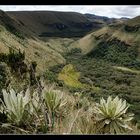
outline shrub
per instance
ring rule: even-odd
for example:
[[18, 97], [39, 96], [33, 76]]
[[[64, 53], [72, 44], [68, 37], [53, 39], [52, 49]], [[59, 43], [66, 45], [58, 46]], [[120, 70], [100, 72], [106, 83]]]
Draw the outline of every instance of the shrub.
[[8, 66], [10, 66], [12, 72], [15, 72], [22, 75], [22, 74], [27, 72], [27, 66], [24, 62], [25, 58], [25, 52], [22, 53], [20, 50], [17, 52], [10, 48], [9, 50], [9, 54], [7, 54], [7, 62]]
[[48, 70], [46, 70], [45, 75], [44, 75], [47, 80], [51, 83], [57, 82], [58, 81], [57, 78], [56, 74]]

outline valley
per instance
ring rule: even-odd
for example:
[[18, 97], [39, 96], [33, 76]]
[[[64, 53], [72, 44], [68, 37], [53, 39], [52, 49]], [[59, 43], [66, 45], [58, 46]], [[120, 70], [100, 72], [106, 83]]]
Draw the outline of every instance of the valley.
[[[116, 103], [117, 101], [117, 97], [126, 101], [130, 105], [128, 111], [135, 115], [131, 125], [134, 130], [133, 132], [129, 131], [125, 133], [139, 133], [140, 123], [140, 108], [139, 104], [140, 100], [140, 32], [140, 16], [131, 19], [127, 18], [111, 18], [89, 14], [83, 14], [75, 12], [38, 11], [7, 11], [9, 12], [0, 11], [0, 68], [1, 70], [0, 75], [1, 79], [0, 86], [0, 97], [2, 98], [4, 88], [8, 92], [12, 87], [16, 92], [25, 91], [29, 88], [31, 93], [38, 91], [39, 94], [43, 93], [47, 93], [44, 98], [44, 102], [39, 95], [34, 94], [40, 102], [45, 103], [47, 113], [49, 114], [47, 127], [39, 124], [35, 126], [32, 124], [36, 129], [36, 133], [65, 133], [65, 131], [69, 134], [71, 133], [90, 134], [105, 134], [107, 133], [112, 134], [122, 133], [124, 128], [115, 128], [111, 130], [103, 125], [103, 129], [96, 132], [94, 126], [99, 128], [100, 124], [96, 126], [96, 117], [91, 116], [90, 109], [94, 107], [94, 103], [99, 102], [101, 103], [101, 99], [103, 98], [111, 103], [110, 97], [115, 99]], [[60, 100], [58, 95], [51, 95], [51, 91], [55, 93], [56, 92], [55, 88], [66, 93]], [[62, 100], [62, 108], [60, 102], [54, 108], [51, 105], [51, 98], [55, 98], [56, 102]], [[79, 118], [75, 121], [67, 116], [79, 116]], [[69, 125], [74, 127], [69, 127], [65, 130], [68, 122], [74, 122], [76, 122]], [[37, 116], [40, 122], [43, 120], [43, 115]], [[33, 131], [27, 128], [25, 124], [25, 130], [29, 131], [30, 134]], [[19, 128], [20, 128], [19, 122], [13, 120]], [[24, 133], [16, 129], [15, 133]], [[2, 128], [3, 132], [7, 131], [7, 128]], [[55, 113], [55, 108], [60, 107]], [[87, 130], [84, 129], [84, 125], [86, 125]], [[21, 123], [22, 129], [24, 125]], [[65, 103], [67, 98], [67, 105]], [[61, 125], [62, 129], [58, 127]], [[93, 117], [95, 120], [92, 122]], [[51, 114], [52, 112], [57, 114]], [[63, 114], [58, 113], [59, 111]], [[121, 101], [119, 101], [121, 106]]]

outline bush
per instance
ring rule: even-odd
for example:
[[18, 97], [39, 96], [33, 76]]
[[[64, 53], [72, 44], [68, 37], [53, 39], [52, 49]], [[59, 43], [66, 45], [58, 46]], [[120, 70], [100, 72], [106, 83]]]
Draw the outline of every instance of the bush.
[[17, 74], [15, 75], [19, 75], [21, 77], [28, 71], [26, 63], [24, 62], [25, 58], [25, 52], [22, 53], [20, 50], [17, 52], [10, 48], [9, 50], [9, 54], [0, 54], [0, 61], [4, 62], [11, 68], [11, 72]]
[[45, 78], [51, 83], [57, 82], [58, 81], [57, 78], [56, 74], [48, 70], [47, 69], [44, 75]]
[[13, 73], [14, 72], [19, 72], [19, 70], [25, 72], [27, 71], [27, 67], [25, 63], [24, 64], [25, 56], [25, 52], [22, 53], [20, 50], [17, 52], [16, 52], [12, 49], [10, 47], [9, 52], [9, 54], [7, 54], [7, 61], [8, 67], [9, 65]]

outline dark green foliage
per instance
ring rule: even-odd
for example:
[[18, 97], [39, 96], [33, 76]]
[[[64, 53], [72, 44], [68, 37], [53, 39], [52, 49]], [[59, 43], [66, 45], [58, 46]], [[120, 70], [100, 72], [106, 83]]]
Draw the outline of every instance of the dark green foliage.
[[45, 78], [51, 83], [57, 82], [58, 80], [57, 79], [57, 75], [54, 73], [48, 70], [47, 69], [44, 75]]
[[97, 47], [94, 48], [88, 55], [88, 56], [93, 57], [97, 59], [103, 59], [110, 62], [117, 64], [128, 66], [132, 64], [138, 63], [136, 59], [138, 55], [137, 47], [130, 47], [126, 45], [122, 42], [121, 43], [119, 42], [115, 44], [117, 45], [112, 45], [112, 42], [100, 42]]
[[85, 36], [89, 31], [90, 33], [90, 29], [83, 30], [83, 29], [80, 31], [74, 31], [66, 30], [68, 31], [64, 30], [66, 31], [62, 30], [54, 32], [43, 32], [38, 36], [41, 37], [61, 37], [64, 38], [62, 37], [67, 38], [65, 37], [70, 38], [77, 37], [81, 37]]
[[[9, 60], [7, 61], [11, 62], [9, 61], [13, 62], [22, 61], [25, 59], [25, 52], [22, 53], [20, 50], [20, 48], [18, 52], [16, 52], [12, 49], [10, 47], [9, 52], [8, 58]], [[11, 59], [13, 60], [10, 60]]]
[[[138, 74], [126, 71], [120, 71], [114, 68], [113, 66], [117, 65], [118, 66], [122, 66], [120, 65], [126, 66], [132, 62], [134, 62], [131, 60], [136, 60], [137, 55], [137, 51], [133, 48], [126, 48], [125, 46], [121, 49], [117, 46], [110, 46], [106, 48], [105, 46], [102, 48], [98, 49], [93, 53], [87, 56], [81, 57], [83, 56], [79, 56], [79, 58], [75, 55], [70, 55], [66, 57], [67, 61], [67, 63], [71, 63], [76, 67], [79, 72], [81, 72], [80, 78], [80, 82], [84, 84], [91, 85], [98, 87], [99, 87], [100, 91], [92, 90], [88, 90], [83, 92], [84, 94], [92, 96], [94, 101], [99, 101], [100, 98], [103, 97], [106, 99], [109, 95], [114, 96], [112, 97], [118, 96], [121, 98], [126, 99], [132, 106], [130, 107], [130, 111], [134, 112], [136, 115], [136, 119], [139, 120], [140, 118], [140, 109], [139, 105], [140, 99], [140, 75]], [[82, 89], [70, 89], [71, 92], [78, 92], [82, 91]], [[131, 68], [135, 69], [136, 68], [132, 65], [131, 64]], [[134, 65], [138, 67], [137, 63]], [[130, 61], [128, 64], [128, 60], [130, 60]]]
[[140, 28], [140, 26], [131, 26], [125, 25], [124, 27], [125, 31], [130, 32], [137, 32]]
[[60, 80], [57, 80], [57, 85], [60, 87], [64, 87], [65, 86], [64, 81]]
[[7, 55], [3, 53], [0, 53], [0, 62], [7, 62]]
[[54, 67], [49, 68], [50, 71], [57, 74], [60, 72], [65, 65], [63, 64], [59, 64], [57, 65], [52, 66]]
[[75, 87], [67, 87], [69, 90], [69, 92], [73, 93], [77, 92], [81, 92], [81, 88]]
[[27, 72], [27, 66], [24, 61], [25, 59], [25, 52], [22, 53], [19, 49], [19, 52], [15, 52], [15, 51], [11, 49], [10, 48], [9, 53], [7, 56], [7, 62], [8, 66], [10, 66], [12, 72], [18, 73], [18, 74], [22, 75]]
[[36, 75], [35, 75], [37, 64], [35, 61], [32, 61], [29, 67], [29, 69], [26, 63], [24, 62], [25, 60], [25, 52], [21, 52], [20, 49], [18, 52], [13, 50], [14, 49], [9, 49], [9, 54], [0, 54], [0, 61], [4, 62], [10, 67], [11, 71], [11, 73], [18, 77], [23, 78], [21, 79], [27, 78], [27, 73], [29, 73], [30, 79], [31, 86], [32, 85], [36, 84], [37, 80], [36, 79]]
[[25, 52], [22, 53], [20, 50], [17, 52], [10, 48], [9, 51], [9, 53], [7, 54], [0, 54], [0, 60], [1, 62], [5, 62], [11, 69], [11, 72], [17, 74], [21, 76], [27, 72], [28, 71], [27, 66], [24, 61], [25, 59]]
[[7, 75], [6, 70], [6, 65], [5, 65], [1, 63], [0, 64], [0, 98], [2, 98], [2, 89], [5, 88], [6, 88]]
[[83, 51], [79, 48], [75, 48], [71, 49], [70, 53], [73, 54], [77, 53], [81, 53]]
[[128, 67], [130, 68], [134, 68], [138, 70], [140, 70], [140, 61], [138, 60], [136, 60], [127, 64], [124, 65]]
[[72, 48], [71, 50], [64, 54], [64, 57], [72, 56], [72, 55], [76, 56], [77, 54], [77, 56], [81, 55], [82, 51], [80, 48]]

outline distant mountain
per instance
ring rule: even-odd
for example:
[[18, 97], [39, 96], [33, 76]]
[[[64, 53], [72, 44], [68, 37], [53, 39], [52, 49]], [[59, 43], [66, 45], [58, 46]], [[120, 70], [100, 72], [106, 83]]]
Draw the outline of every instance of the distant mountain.
[[124, 17], [117, 19], [119, 18], [109, 18], [105, 16], [100, 16], [93, 14], [87, 14], [89, 13], [85, 14], [85, 15], [89, 21], [90, 20], [91, 22], [95, 22], [99, 23], [97, 22], [104, 24], [108, 24], [115, 23], [121, 21], [122, 22], [127, 20], [130, 18], [126, 18]]
[[126, 20], [131, 19], [126, 17], [122, 17], [119, 19]]
[[1, 16], [1, 21], [7, 25], [8, 23], [15, 27], [16, 30], [20, 31], [20, 30], [25, 34], [27, 34], [24, 36], [29, 36], [44, 37], [82, 37], [87, 34], [98, 29], [99, 29], [108, 24], [115, 23], [119, 21], [123, 21], [127, 20], [126, 18], [120, 19], [111, 18], [89, 14], [83, 14], [75, 12], [67, 12], [49, 11], [9, 11], [2, 14], [0, 15], [6, 15], [3, 17]]
[[50, 36], [57, 37], [79, 37], [83, 36], [93, 29], [95, 28], [92, 24], [86, 17], [84, 14], [82, 14], [74, 12], [65, 12], [47, 11], [12, 11], [7, 13], [10, 17], [14, 18], [22, 24], [29, 30], [33, 32], [32, 33], [40, 37], [52, 37]]
[[100, 16], [95, 15], [91, 14], [83, 14], [75, 12], [68, 12], [48, 11], [8, 11], [10, 12], [6, 12], [10, 17], [14, 19], [20, 24], [24, 26], [32, 34], [39, 37], [82, 37], [88, 33], [95, 30], [99, 29], [108, 24], [115, 23], [119, 21], [122, 21], [127, 20], [126, 18], [120, 19], [111, 18]]

